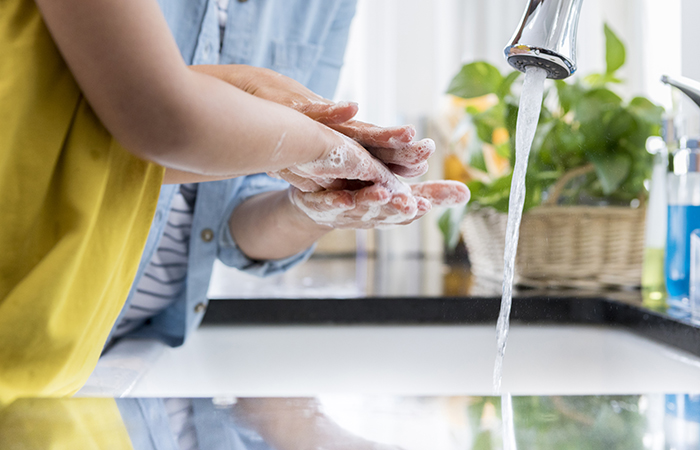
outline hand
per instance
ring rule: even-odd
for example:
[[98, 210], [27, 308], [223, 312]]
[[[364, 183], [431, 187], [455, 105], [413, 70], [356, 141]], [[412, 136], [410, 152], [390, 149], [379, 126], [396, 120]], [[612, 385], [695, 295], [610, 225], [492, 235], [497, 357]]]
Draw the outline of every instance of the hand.
[[415, 177], [424, 174], [428, 169], [427, 160], [435, 150], [434, 142], [429, 139], [414, 142], [415, 130], [411, 125], [388, 128], [353, 120], [358, 110], [357, 104], [346, 102], [335, 103], [316, 94], [301, 84], [272, 70], [243, 65], [202, 65], [190, 67], [193, 70], [217, 77], [252, 95], [284, 105], [304, 114], [313, 119], [322, 123], [354, 140], [387, 165], [395, 174], [406, 177]]
[[435, 152], [435, 143], [430, 139], [424, 139], [420, 141], [414, 141], [415, 129], [409, 125], [389, 128], [385, 128], [355, 120], [350, 120], [342, 123], [328, 124], [329, 127], [353, 139], [388, 166], [391, 171], [400, 176], [407, 177], [416, 177], [426, 173], [428, 169], [428, 158]]
[[466, 204], [470, 195], [468, 188], [462, 183], [451, 181], [433, 181], [410, 185], [410, 195], [404, 192], [393, 193], [380, 185], [374, 185], [357, 190], [340, 190], [305, 193], [293, 187], [289, 189], [289, 198], [292, 203], [317, 224], [329, 226], [333, 228], [375, 228], [396, 225], [406, 225], [425, 215], [434, 206], [453, 206], [459, 204]]
[[380, 161], [371, 155], [355, 141], [335, 131], [328, 130], [337, 135], [339, 144], [325, 155], [319, 159], [306, 163], [298, 164], [283, 170], [268, 173], [272, 176], [284, 179], [297, 188], [305, 192], [316, 192], [324, 189], [333, 190], [355, 190], [375, 184], [381, 185], [393, 192], [402, 192], [409, 194], [410, 190]]
[[394, 445], [373, 442], [356, 435], [339, 426], [332, 418], [323, 413], [320, 403], [314, 398], [239, 398], [231, 414], [238, 423], [257, 432], [269, 446], [280, 450], [402, 450]]
[[243, 65], [235, 65], [203, 65], [189, 66], [192, 70], [218, 78], [252, 95], [286, 106], [304, 114], [310, 118], [327, 125], [349, 121], [356, 115], [358, 108], [357, 103], [347, 102], [333, 102], [318, 95], [293, 79], [269, 69]]

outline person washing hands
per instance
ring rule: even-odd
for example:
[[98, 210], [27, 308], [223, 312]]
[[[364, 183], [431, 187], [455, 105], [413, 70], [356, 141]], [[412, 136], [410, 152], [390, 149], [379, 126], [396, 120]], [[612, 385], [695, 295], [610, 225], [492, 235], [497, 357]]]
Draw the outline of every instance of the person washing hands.
[[[160, 188], [164, 167], [166, 183], [220, 180], [271, 171], [288, 180], [304, 193], [258, 215], [265, 222], [296, 217], [304, 228], [303, 215], [288, 206], [311, 204], [318, 211], [318, 198], [343, 189], [354, 201], [339, 200], [347, 211], [380, 210], [377, 221], [400, 215], [402, 221], [413, 220], [424, 203], [395, 178], [389, 167], [370, 155], [357, 141], [296, 110], [252, 94], [220, 78], [187, 67], [176, 44], [194, 58], [213, 54], [213, 46], [193, 46], [173, 38], [158, 4], [152, 0], [6, 0], [0, 3], [0, 145], [5, 156], [0, 163], [0, 185], [3, 189], [0, 273], [0, 405], [20, 396], [69, 396], [84, 383], [96, 362], [132, 286], [143, 246], [160, 240], [160, 233], [147, 233], [150, 220], [169, 215], [170, 201], [160, 202], [177, 189]], [[269, 36], [274, 45], [260, 53], [274, 59], [272, 68], [298, 75], [315, 60], [326, 73], [335, 62], [308, 45], [280, 43], [277, 37]], [[225, 253], [253, 261], [274, 255], [257, 255], [253, 244], [245, 257], [232, 238], [239, 226], [225, 226], [196, 234], [206, 244], [196, 258]], [[256, 38], [244, 22], [220, 48], [235, 63], [253, 63]], [[321, 18], [342, 17], [323, 22], [331, 28], [315, 29], [312, 35], [324, 35], [348, 18], [340, 13], [352, 5], [346, 1], [300, 2], [306, 12]], [[229, 180], [231, 189], [212, 188], [212, 194], [228, 194], [227, 212], [265, 190], [257, 177]], [[191, 20], [179, 23], [183, 30], [209, 29], [196, 19], [217, 16], [211, 1], [183, 2], [165, 13], [181, 13]], [[262, 0], [234, 4], [257, 8], [234, 16], [243, 22], [256, 20], [271, 3]], [[352, 104], [333, 108], [339, 115], [352, 114]], [[266, 30], [293, 32], [279, 24], [266, 23]], [[230, 214], [210, 213], [227, 224]], [[203, 207], [204, 182], [195, 208]], [[207, 272], [206, 264], [189, 268]], [[446, 190], [459, 190], [456, 186], [443, 185]], [[190, 320], [182, 313], [176, 321]], [[428, 186], [416, 189], [435, 192]]]
[[[369, 441], [344, 429], [325, 413], [319, 400], [304, 398], [240, 398], [230, 405], [206, 398], [184, 399], [134, 398], [62, 398], [58, 399], [19, 399], [7, 408], [0, 410], [0, 434], [4, 448], [30, 450], [60, 449], [81, 450], [105, 449], [118, 450], [402, 450], [395, 446]], [[185, 416], [181, 408], [185, 401], [190, 402], [191, 415]], [[168, 416], [171, 412], [178, 417], [174, 424], [168, 424]]]
[[[168, 170], [168, 180], [185, 184], [163, 186], [159, 206], [133, 287], [113, 331], [112, 338], [124, 337], [156, 338], [172, 346], [180, 346], [197, 327], [206, 311], [209, 282], [215, 260], [260, 277], [280, 273], [305, 260], [312, 253], [312, 244], [334, 228], [365, 228], [406, 223], [419, 219], [435, 204], [466, 203], [469, 194], [464, 185], [448, 182], [427, 182], [408, 187], [393, 174], [412, 177], [424, 174], [435, 144], [429, 139], [415, 141], [415, 130], [411, 125], [387, 128], [352, 120], [358, 110], [357, 104], [331, 101], [339, 75], [356, 0], [256, 0], [243, 3], [231, 2], [225, 10], [215, 1], [202, 2], [193, 18], [184, 0], [160, 0], [161, 7], [183, 55], [193, 71], [215, 77], [255, 97], [293, 109], [332, 130], [348, 145], [326, 160], [270, 172], [292, 184], [261, 174], [189, 185], [193, 174]], [[286, 54], [315, 48], [312, 62]], [[181, 25], [192, 20], [203, 25], [198, 30]], [[237, 44], [239, 40], [256, 43], [248, 48]], [[233, 62], [265, 64], [269, 67], [257, 67]], [[362, 171], [374, 170], [373, 182]], [[266, 24], [283, 24], [272, 31]], [[370, 151], [351, 152], [359, 146]], [[222, 50], [207, 53], [206, 48]], [[272, 69], [291, 75], [294, 79]]]

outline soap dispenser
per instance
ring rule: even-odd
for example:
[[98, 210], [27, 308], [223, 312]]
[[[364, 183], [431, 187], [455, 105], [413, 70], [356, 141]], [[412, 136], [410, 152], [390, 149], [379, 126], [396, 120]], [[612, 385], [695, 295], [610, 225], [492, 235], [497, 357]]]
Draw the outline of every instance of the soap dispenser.
[[[690, 249], [691, 233], [700, 227], [700, 139], [696, 136], [685, 136], [680, 138], [680, 145], [671, 158], [671, 170], [667, 176], [668, 217], [665, 265], [666, 285], [668, 296], [667, 302], [670, 307], [689, 311], [690, 271]], [[686, 78], [672, 78], [664, 75], [662, 81], [679, 89], [700, 107], [700, 83]], [[698, 124], [684, 127], [686, 133]]]

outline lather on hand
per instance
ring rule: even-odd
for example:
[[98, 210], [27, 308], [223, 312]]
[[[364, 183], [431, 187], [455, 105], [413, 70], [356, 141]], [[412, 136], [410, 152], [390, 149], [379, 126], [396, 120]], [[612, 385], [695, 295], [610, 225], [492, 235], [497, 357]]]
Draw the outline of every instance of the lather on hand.
[[234, 85], [248, 93], [292, 108], [336, 131], [344, 143], [315, 161], [296, 165], [269, 174], [287, 180], [292, 186], [289, 196], [292, 203], [316, 223], [336, 228], [368, 228], [410, 223], [426, 214], [434, 206], [447, 206], [466, 203], [470, 193], [464, 184], [448, 181], [437, 181], [407, 185], [395, 176], [414, 177], [424, 174], [428, 167], [427, 160], [436, 149], [431, 139], [414, 141], [415, 129], [410, 126], [385, 128], [352, 119], [358, 111], [357, 104], [345, 102], [334, 103], [317, 95], [296, 81], [270, 70], [241, 65], [215, 66], [192, 66], [193, 70], [201, 71]]

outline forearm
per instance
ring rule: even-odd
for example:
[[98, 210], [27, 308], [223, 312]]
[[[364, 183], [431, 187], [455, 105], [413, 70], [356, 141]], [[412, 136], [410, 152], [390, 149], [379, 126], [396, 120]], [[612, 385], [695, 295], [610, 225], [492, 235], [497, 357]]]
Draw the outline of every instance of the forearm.
[[331, 230], [331, 227], [315, 223], [290, 202], [287, 190], [269, 192], [257, 195], [247, 200], [235, 209], [229, 220], [231, 234], [240, 249], [248, 258], [256, 260], [268, 260], [281, 259], [292, 256], [306, 249]]
[[167, 167], [211, 176], [224, 175], [239, 175], [273, 171], [318, 159], [335, 148], [344, 145], [341, 139], [329, 129], [298, 112], [284, 106], [248, 94], [222, 81], [207, 75], [192, 72], [193, 84], [181, 109], [188, 113], [184, 125], [186, 135], [175, 148], [164, 148], [165, 156], [170, 159], [166, 162], [158, 161]]
[[180, 56], [156, 2], [152, 0], [36, 0], [55, 41], [87, 99], [101, 120], [118, 141], [134, 154], [165, 166], [195, 173], [218, 176], [273, 170], [316, 159], [331, 149], [338, 140], [331, 132], [299, 113], [248, 94], [220, 80], [189, 70]]

